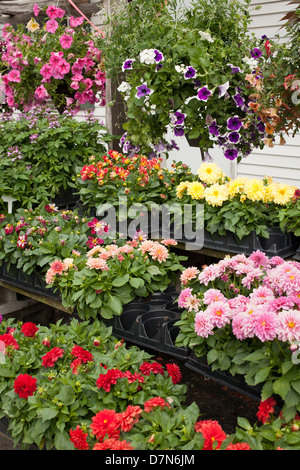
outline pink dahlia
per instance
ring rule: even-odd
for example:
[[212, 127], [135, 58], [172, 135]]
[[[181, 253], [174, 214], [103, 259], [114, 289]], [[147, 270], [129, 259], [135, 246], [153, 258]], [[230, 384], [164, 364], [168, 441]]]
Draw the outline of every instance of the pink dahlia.
[[255, 336], [259, 338], [263, 342], [267, 341], [271, 341], [275, 339], [277, 335], [280, 323], [277, 315], [273, 313], [264, 311], [258, 313], [255, 317], [254, 328], [254, 332]]
[[206, 312], [210, 315], [213, 325], [217, 327], [217, 328], [221, 328], [230, 323], [231, 317], [231, 311], [227, 302], [225, 301], [219, 301], [215, 302], [212, 302], [207, 309]]
[[200, 336], [204, 338], [206, 338], [210, 335], [214, 335], [213, 328], [213, 323], [210, 315], [205, 312], [201, 311], [196, 313], [195, 318], [195, 325], [194, 323], [195, 331], [199, 337]]
[[280, 320], [280, 325], [278, 335], [279, 340], [291, 342], [300, 340], [300, 311], [296, 310], [289, 310], [283, 311], [278, 315], [279, 322]]
[[209, 304], [213, 302], [224, 301], [225, 299], [225, 297], [222, 292], [218, 289], [209, 289], [204, 293], [204, 297], [203, 300], [204, 304]]

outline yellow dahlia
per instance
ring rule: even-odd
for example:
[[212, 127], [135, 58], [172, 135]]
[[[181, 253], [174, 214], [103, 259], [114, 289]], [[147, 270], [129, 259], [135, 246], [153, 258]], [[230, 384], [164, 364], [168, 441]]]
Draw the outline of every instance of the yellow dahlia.
[[204, 183], [209, 184], [214, 184], [220, 181], [220, 180], [223, 182], [225, 175], [222, 170], [218, 167], [216, 163], [208, 162], [203, 162], [198, 170], [198, 176], [200, 180]]
[[265, 187], [263, 181], [259, 179], [255, 178], [250, 178], [252, 179], [247, 180], [244, 187], [244, 192], [248, 199], [252, 200], [253, 201], [258, 201], [263, 200], [265, 193]]
[[287, 184], [281, 183], [274, 183], [273, 186], [272, 194], [273, 196], [273, 200], [275, 204], [285, 205], [292, 200], [296, 188], [293, 186]]
[[247, 179], [246, 177], [238, 177], [234, 179], [229, 181], [227, 184], [228, 192], [229, 192], [229, 196], [232, 198], [238, 194], [242, 193], [245, 183]]
[[189, 184], [189, 182], [187, 181], [182, 181], [176, 188], [176, 195], [180, 200], [183, 196], [183, 195]]
[[216, 183], [217, 184], [214, 184], [209, 187], [205, 188], [205, 198], [208, 204], [214, 206], [220, 206], [224, 203], [223, 202], [227, 200], [229, 196], [227, 185], [223, 184], [224, 185], [220, 185]]
[[192, 199], [203, 199], [204, 197], [204, 191], [205, 189], [202, 183], [197, 181], [195, 182], [190, 182], [187, 188], [187, 194], [191, 196]]

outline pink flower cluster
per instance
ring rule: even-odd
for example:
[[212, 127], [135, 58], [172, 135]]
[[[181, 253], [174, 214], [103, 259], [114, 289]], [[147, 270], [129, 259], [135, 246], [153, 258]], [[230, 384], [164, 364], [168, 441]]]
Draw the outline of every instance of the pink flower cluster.
[[[178, 299], [178, 305], [188, 311], [195, 313], [194, 324], [197, 335], [206, 338], [214, 334], [216, 328], [221, 328], [231, 324], [232, 333], [240, 340], [257, 337], [261, 342], [276, 340], [292, 343], [300, 341], [300, 263], [295, 261], [286, 261], [279, 257], [268, 258], [264, 253], [257, 251], [248, 257], [244, 255], [238, 255], [231, 258], [228, 257], [218, 263], [206, 266], [198, 275], [194, 269], [189, 268], [182, 273], [183, 288]], [[195, 282], [207, 288], [203, 294], [193, 293], [193, 289], [187, 285]]]
[[[96, 47], [94, 38], [80, 27], [84, 21], [83, 17], [76, 18], [72, 17], [68, 18], [70, 26], [63, 26], [62, 22], [66, 20], [65, 11], [54, 5], [49, 5], [46, 10], [49, 19], [45, 24], [45, 30], [39, 28], [30, 35], [26, 35], [15, 30], [8, 24], [3, 27], [3, 36], [6, 42], [6, 48], [1, 57], [2, 61], [8, 68], [9, 72], [2, 76], [5, 87], [6, 101], [11, 108], [17, 108], [21, 105], [25, 110], [35, 105], [39, 105], [49, 99], [50, 88], [53, 92], [53, 87], [57, 87], [60, 81], [65, 81], [69, 88], [66, 98], [66, 105], [76, 112], [80, 109], [80, 105], [85, 103], [105, 105], [105, 73], [103, 68], [102, 51]], [[29, 102], [22, 91], [22, 87], [34, 86], [28, 82], [28, 66], [40, 74], [40, 85], [33, 90]], [[39, 15], [40, 9], [36, 4], [33, 9], [35, 17]], [[80, 44], [81, 57], [78, 56], [78, 44]], [[53, 45], [53, 36], [57, 36], [56, 44]], [[99, 94], [101, 99], [95, 96]], [[20, 84], [17, 88], [15, 84]]]

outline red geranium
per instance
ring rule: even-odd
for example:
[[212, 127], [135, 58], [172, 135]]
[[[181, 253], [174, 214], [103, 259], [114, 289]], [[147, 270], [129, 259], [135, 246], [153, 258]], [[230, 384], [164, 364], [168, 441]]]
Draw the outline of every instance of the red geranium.
[[226, 448], [225, 450], [251, 450], [251, 447], [246, 443], [237, 443], [235, 444], [229, 444]]
[[170, 406], [163, 398], [159, 397], [155, 397], [149, 400], [144, 403], [144, 411], [148, 413], [154, 409], [152, 408], [159, 407], [162, 409], [166, 406], [170, 408]]
[[140, 414], [142, 413], [142, 409], [138, 406], [135, 406], [129, 405], [125, 411], [119, 414], [120, 424], [120, 426], [121, 430], [126, 432], [131, 430], [135, 423], [136, 424], [139, 420]]
[[75, 448], [79, 449], [80, 450], [88, 450], [89, 448], [89, 444], [88, 446], [87, 439], [88, 433], [84, 433], [82, 429], [81, 429], [79, 425], [78, 424], [74, 430], [71, 429], [69, 433], [71, 442], [74, 444]]
[[79, 346], [74, 346], [71, 351], [71, 354], [75, 356], [79, 359], [84, 363], [88, 362], [92, 362], [94, 359], [93, 355], [88, 351]]
[[162, 365], [157, 362], [149, 363], [148, 362], [144, 362], [140, 367], [140, 371], [145, 375], [150, 375], [151, 371], [152, 372], [155, 374], [157, 374], [158, 373], [163, 375], [164, 374], [164, 370]]
[[55, 347], [48, 352], [42, 357], [42, 362], [43, 366], [48, 367], [53, 367], [53, 366], [57, 360], [63, 356], [64, 352], [64, 350], [57, 347]]
[[30, 396], [32, 396], [36, 390], [36, 385], [37, 379], [27, 374], [21, 374], [15, 379], [14, 383], [13, 388], [14, 386], [15, 392], [20, 396], [18, 397], [23, 398], [27, 399]]
[[219, 449], [222, 443], [226, 438], [226, 434], [218, 422], [213, 420], [204, 420], [202, 421], [198, 421], [195, 425], [195, 431], [200, 432], [205, 440], [203, 446], [203, 450], [212, 450]]
[[119, 422], [120, 424], [119, 416], [114, 410], [104, 409], [96, 414], [92, 419], [92, 423], [90, 426], [92, 430], [92, 434], [95, 435], [98, 440], [102, 441], [106, 435], [110, 438], [115, 438], [116, 440], [119, 436], [120, 431], [119, 428]]
[[261, 423], [266, 423], [270, 418], [270, 414], [274, 412], [274, 407], [277, 403], [273, 397], [269, 397], [269, 398], [265, 400], [260, 402], [259, 408], [257, 413], [256, 415], [259, 421], [263, 422]]
[[110, 392], [111, 386], [116, 384], [117, 380], [118, 379], [123, 377], [123, 372], [117, 369], [108, 369], [106, 373], [104, 374], [100, 374], [96, 382], [96, 384], [98, 388], [103, 388], [106, 392]]
[[7, 352], [7, 348], [15, 349], [19, 349], [19, 345], [15, 339], [12, 334], [6, 333], [7, 334], [0, 335], [0, 342], [3, 342]]
[[167, 364], [166, 366], [167, 372], [168, 370], [169, 375], [172, 379], [173, 384], [179, 383], [182, 377], [182, 375], [179, 367], [177, 364], [173, 363], [174, 364]]
[[21, 332], [27, 337], [34, 337], [36, 332], [40, 329], [34, 323], [30, 322], [27, 322], [23, 324], [21, 328]]

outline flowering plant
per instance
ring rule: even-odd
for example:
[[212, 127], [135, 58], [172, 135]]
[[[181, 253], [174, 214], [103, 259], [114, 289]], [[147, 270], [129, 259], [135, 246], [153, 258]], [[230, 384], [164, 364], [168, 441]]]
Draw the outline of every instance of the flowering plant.
[[[276, 135], [280, 136], [280, 143], [282, 146], [286, 142], [284, 136], [290, 134], [294, 137], [300, 128], [299, 97], [299, 86], [300, 82], [299, 67], [299, 26], [297, 22], [294, 24], [287, 24], [287, 34], [284, 41], [279, 42], [279, 38], [270, 40], [265, 36], [263, 36], [256, 48], [257, 61], [254, 65], [251, 73], [246, 75], [246, 79], [250, 85], [251, 92], [249, 105], [260, 118], [265, 125], [265, 130], [267, 134], [264, 143], [270, 147], [274, 146]], [[297, 10], [299, 15], [299, 8]]]
[[84, 120], [79, 121], [67, 113], [60, 115], [45, 107], [33, 107], [28, 113], [20, 113], [16, 116], [4, 112], [1, 117], [0, 134], [0, 164], [2, 179], [0, 195], [10, 195], [17, 200], [13, 207], [31, 207], [43, 201], [47, 202], [63, 191], [69, 189], [76, 166], [84, 164], [95, 151], [105, 151], [105, 143], [109, 138], [103, 126], [90, 115], [86, 115]]
[[[218, 1], [214, 3], [198, 0], [184, 14], [172, 22], [166, 22], [165, 28], [158, 28], [151, 41], [148, 37], [147, 46], [134, 55], [128, 56], [122, 64], [123, 80], [118, 89], [123, 96], [126, 104], [127, 122], [123, 125], [125, 132], [121, 140], [122, 150], [163, 153], [167, 155], [169, 147], [167, 132], [171, 128], [175, 136], [186, 136], [190, 139], [198, 139], [202, 154], [216, 144], [222, 148], [226, 159], [239, 161], [256, 147], [262, 147], [265, 133], [264, 125], [248, 105], [250, 92], [245, 81], [245, 73], [252, 70], [251, 46], [252, 41], [247, 31], [249, 20], [247, 9], [249, 2], [242, 6], [237, 2]], [[159, 11], [159, 17], [171, 21], [168, 16], [168, 4]], [[141, 2], [133, 2], [136, 7]]]
[[41, 449], [73, 450], [74, 446], [69, 439], [69, 430], [90, 422], [95, 413], [107, 407], [113, 408], [117, 414], [125, 411], [128, 406], [137, 407], [157, 397], [176, 408], [183, 402], [186, 386], [179, 383], [181, 376], [178, 365], [170, 363], [165, 366], [152, 360], [149, 354], [135, 347], [128, 347], [111, 335], [111, 330], [98, 320], [91, 322], [79, 322], [73, 318], [69, 324], [64, 324], [60, 321], [47, 327], [30, 322], [19, 322], [1, 317], [0, 326], [1, 353], [5, 359], [0, 365], [0, 417], [6, 416], [9, 420], [9, 431], [16, 445], [19, 441], [25, 447], [33, 443]]
[[284, 207], [280, 210], [278, 215], [280, 223], [280, 227], [282, 231], [287, 232], [292, 232], [295, 236], [300, 237], [299, 221], [299, 217], [300, 203], [299, 199], [300, 195], [300, 190], [297, 189], [291, 201]]
[[279, 396], [284, 404], [282, 411], [285, 419], [292, 419], [300, 402], [300, 397], [297, 391], [299, 384], [299, 373], [296, 359], [300, 337], [300, 263], [293, 261], [286, 261], [276, 256], [270, 259], [263, 252], [255, 251], [248, 258], [243, 254], [225, 258], [218, 263], [207, 266], [201, 272], [195, 267], [188, 268], [181, 273], [182, 290], [177, 304], [185, 310], [179, 323], [181, 331], [175, 344], [189, 346], [197, 356], [205, 356], [212, 369], [228, 370], [231, 375], [243, 375], [247, 384], [252, 386], [261, 385], [262, 401], [274, 394]]
[[[99, 158], [91, 157], [89, 163], [81, 168], [76, 180], [75, 185], [79, 190], [80, 199], [86, 207], [94, 209], [106, 203], [110, 204], [118, 210], [119, 206], [123, 206], [124, 200], [128, 201], [128, 205], [138, 205], [149, 208], [153, 204], [159, 205], [175, 200], [175, 189], [181, 178], [192, 179], [192, 174], [189, 167], [181, 162], [173, 164], [171, 170], [163, 167], [162, 163], [162, 159], [155, 157], [151, 158], [138, 154], [127, 156], [116, 151], [108, 151], [108, 153]], [[130, 208], [126, 207], [126, 215]]]
[[268, 227], [278, 226], [280, 222], [279, 213], [286, 210], [294, 200], [297, 191], [294, 186], [282, 183], [276, 183], [271, 178], [257, 179], [259, 178], [238, 177], [231, 180], [215, 163], [205, 162], [200, 165], [195, 181], [186, 181], [182, 180], [176, 189], [177, 199], [183, 204], [204, 204], [204, 225], [206, 230], [212, 234], [224, 235], [229, 232], [234, 233], [240, 240], [254, 231], [258, 236], [269, 238]]
[[[5, 86], [6, 102], [9, 107], [26, 111], [33, 105], [44, 103], [51, 99], [58, 110], [61, 112], [67, 108], [72, 109], [77, 112], [83, 104], [88, 103], [92, 105], [96, 103], [105, 104], [105, 75], [101, 51], [95, 44], [95, 38], [99, 39], [104, 34], [100, 31], [91, 32], [89, 24], [81, 17], [67, 17], [64, 10], [54, 5], [45, 6], [41, 11], [36, 4], [33, 10], [33, 17], [26, 26], [20, 24], [15, 28], [8, 24], [3, 27], [3, 37], [6, 43], [6, 47], [1, 57], [2, 62], [6, 67], [6, 71], [2, 76]], [[46, 13], [46, 20], [44, 25], [42, 13]]]
[[67, 210], [63, 211], [59, 211], [52, 203], [45, 206], [38, 207], [34, 210], [22, 209], [17, 210], [14, 214], [1, 214], [0, 233], [0, 258], [8, 270], [14, 267], [21, 270], [26, 274], [38, 273], [44, 276], [50, 262], [54, 261], [58, 257], [62, 257], [69, 258], [75, 254], [85, 252], [87, 243], [92, 239], [91, 230], [88, 226], [86, 220], [79, 217], [76, 211]]
[[[46, 274], [46, 282], [48, 286], [59, 290], [62, 297], [62, 304], [66, 307], [76, 307], [80, 317], [86, 319], [100, 315], [104, 318], [111, 318], [115, 315], [121, 315], [124, 304], [128, 303], [136, 297], [145, 297], [156, 291], [164, 291], [171, 282], [176, 280], [176, 272], [181, 271], [183, 268], [180, 262], [186, 258], [177, 255], [170, 250], [170, 244], [176, 244], [175, 240], [162, 240], [161, 242], [141, 239], [138, 233], [134, 239], [127, 242], [121, 239], [113, 243], [102, 245], [100, 238], [92, 248], [82, 255], [67, 259], [56, 259], [50, 266]], [[92, 231], [97, 237], [103, 227], [103, 222], [94, 219], [90, 224], [95, 227]]]

